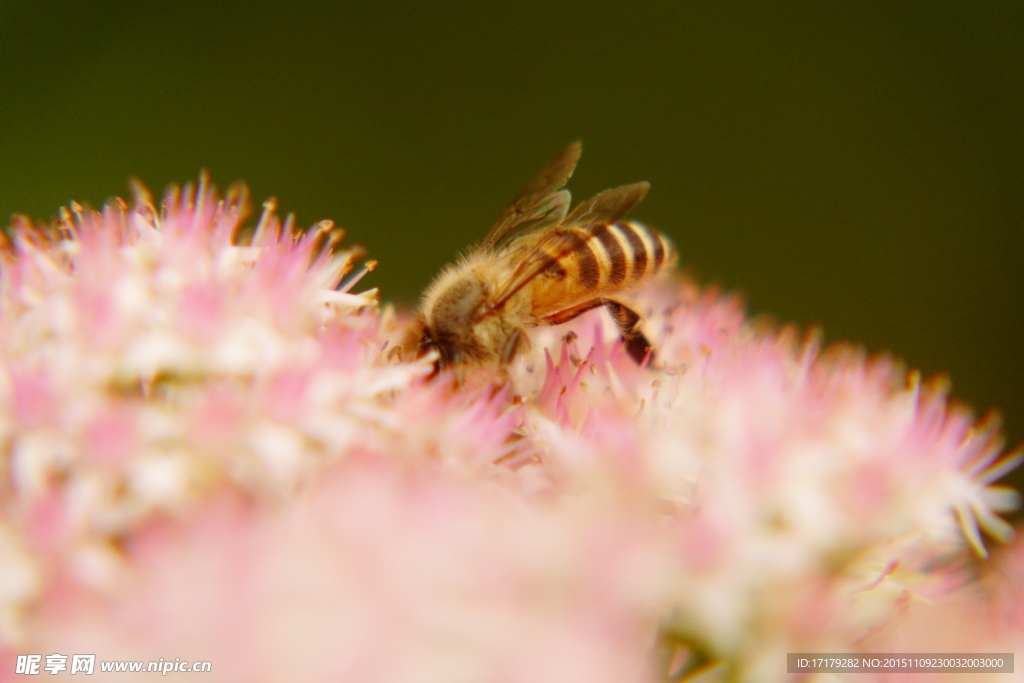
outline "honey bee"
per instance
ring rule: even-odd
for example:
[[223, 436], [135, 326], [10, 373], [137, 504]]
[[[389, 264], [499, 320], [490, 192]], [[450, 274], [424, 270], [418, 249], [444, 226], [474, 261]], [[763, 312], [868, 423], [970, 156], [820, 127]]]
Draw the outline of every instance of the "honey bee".
[[539, 325], [559, 325], [602, 305], [608, 310], [620, 330], [626, 351], [639, 365], [652, 354], [651, 345], [640, 329], [641, 316], [613, 296], [653, 277], [675, 261], [674, 247], [662, 234], [636, 221], [619, 221], [649, 191], [649, 182], [640, 182], [605, 190], [570, 210], [571, 195], [565, 187], [582, 153], [577, 141], [559, 152], [527, 183], [489, 231], [481, 244], [458, 262], [447, 267], [426, 290], [415, 322], [407, 331], [400, 346], [402, 357], [421, 357], [434, 350], [438, 355], [434, 371], [449, 368], [491, 367], [505, 368], [530, 345], [526, 330]]

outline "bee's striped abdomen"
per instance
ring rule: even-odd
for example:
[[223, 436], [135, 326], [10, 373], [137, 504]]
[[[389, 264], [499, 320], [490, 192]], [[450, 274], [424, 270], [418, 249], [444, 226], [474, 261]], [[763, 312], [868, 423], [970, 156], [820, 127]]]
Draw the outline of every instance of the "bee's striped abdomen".
[[547, 270], [560, 279], [569, 276], [587, 292], [612, 291], [627, 287], [659, 272], [673, 257], [672, 246], [663, 235], [639, 222], [626, 221], [612, 224], [596, 224], [585, 228], [577, 227], [562, 228], [555, 231], [559, 242], [565, 249], [563, 254], [548, 253], [550, 264]]
[[625, 221], [612, 224], [598, 223], [584, 227], [572, 226], [555, 228], [540, 238], [541, 243], [535, 247], [525, 246], [526, 250], [539, 249], [546, 263], [540, 271], [545, 276], [537, 281], [531, 291], [534, 313], [542, 317], [582, 299], [606, 296], [638, 284], [659, 272], [673, 261], [675, 256], [672, 245], [663, 235], [639, 222]]
[[596, 290], [601, 281], [601, 266], [598, 256], [590, 244], [592, 237], [587, 231], [579, 228], [572, 227], [555, 231], [562, 243], [567, 245], [568, 251], [562, 260], [572, 264], [578, 283], [588, 291]]
[[613, 224], [599, 224], [588, 228], [592, 235], [587, 245], [599, 264], [600, 275], [598, 289], [618, 289], [631, 285], [657, 273], [673, 258], [672, 246], [663, 235], [639, 222], [626, 221]]

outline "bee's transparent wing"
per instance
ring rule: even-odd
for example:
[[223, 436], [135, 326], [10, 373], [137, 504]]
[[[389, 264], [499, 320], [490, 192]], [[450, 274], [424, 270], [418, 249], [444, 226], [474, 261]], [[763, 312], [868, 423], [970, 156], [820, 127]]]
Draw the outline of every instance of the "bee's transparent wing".
[[501, 241], [523, 231], [534, 230], [563, 221], [567, 214], [571, 199], [570, 193], [563, 189], [573, 172], [581, 154], [581, 143], [574, 142], [553, 156], [542, 168], [520, 191], [492, 227], [481, 244], [480, 249], [492, 249]]
[[650, 188], [650, 184], [644, 181], [605, 190], [599, 193], [588, 200], [577, 205], [565, 219], [565, 223], [569, 225], [578, 225], [582, 227], [602, 223], [614, 223], [624, 216], [631, 208], [645, 197]]

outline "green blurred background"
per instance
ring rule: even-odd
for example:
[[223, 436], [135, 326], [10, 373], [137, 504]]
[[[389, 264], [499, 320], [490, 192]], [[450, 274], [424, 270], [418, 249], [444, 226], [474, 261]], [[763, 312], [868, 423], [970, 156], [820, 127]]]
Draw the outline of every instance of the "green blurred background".
[[685, 264], [700, 280], [743, 293], [752, 312], [825, 328], [828, 340], [851, 339], [873, 351], [890, 350], [927, 374], [950, 373], [955, 394], [979, 410], [1002, 408], [1011, 446], [1024, 435], [1024, 2], [814, 2], [458, 3], [166, 2], [8, 0], [0, 3], [0, 216], [20, 211], [45, 220], [71, 198], [99, 205], [136, 175], [158, 192], [169, 182], [191, 180], [205, 166], [220, 185], [247, 180], [257, 201], [272, 194], [305, 225], [330, 216], [382, 262], [368, 282], [381, 287], [386, 299], [411, 303], [436, 271], [460, 249], [479, 239], [519, 186], [555, 151], [574, 138], [585, 141], [585, 155], [572, 185], [578, 197], [621, 183], [650, 179], [654, 190], [634, 214], [675, 238]]

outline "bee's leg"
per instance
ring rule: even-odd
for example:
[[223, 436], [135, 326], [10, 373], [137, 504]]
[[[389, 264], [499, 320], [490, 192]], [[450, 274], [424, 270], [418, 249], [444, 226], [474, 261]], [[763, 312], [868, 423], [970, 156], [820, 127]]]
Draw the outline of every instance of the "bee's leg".
[[555, 313], [542, 318], [544, 323], [550, 325], [559, 325], [568, 322], [589, 311], [600, 306], [605, 305], [605, 299], [594, 299]]
[[518, 328], [513, 331], [506, 344], [501, 356], [501, 366], [506, 367], [512, 362], [518, 353], [528, 345], [528, 341], [521, 329]]
[[654, 362], [654, 352], [650, 342], [640, 330], [641, 316], [633, 310], [620, 302], [609, 299], [600, 300], [605, 306], [620, 329], [627, 354], [639, 365], [644, 364], [644, 359], [648, 357], [648, 365]]
[[641, 318], [634, 310], [619, 302], [605, 298], [597, 298], [547, 316], [542, 320], [547, 324], [556, 325], [571, 321], [586, 312], [603, 305], [607, 308], [620, 331], [625, 344], [625, 349], [630, 357], [639, 365], [643, 363], [645, 358], [650, 354], [649, 363], [653, 361], [654, 355], [650, 343], [639, 329]]

